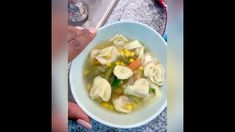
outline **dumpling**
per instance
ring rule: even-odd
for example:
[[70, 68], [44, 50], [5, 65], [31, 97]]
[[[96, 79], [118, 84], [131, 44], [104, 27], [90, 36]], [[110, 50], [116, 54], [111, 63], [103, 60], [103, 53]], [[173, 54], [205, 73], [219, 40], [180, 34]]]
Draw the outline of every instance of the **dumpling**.
[[165, 71], [162, 65], [161, 64], [157, 64], [153, 62], [151, 62], [147, 64], [144, 67], [144, 74], [147, 78], [148, 76], [150, 80], [154, 83], [160, 86], [163, 85], [164, 81], [164, 77]]
[[94, 79], [93, 84], [93, 85], [90, 91], [90, 95], [92, 99], [97, 99], [99, 96], [103, 101], [107, 101], [105, 102], [109, 101], [109, 100], [111, 96], [111, 86], [108, 81], [100, 76], [98, 76]]
[[114, 108], [119, 112], [126, 113], [130, 113], [133, 109], [133, 107], [131, 99], [130, 100], [127, 96], [121, 95], [123, 96], [119, 96], [118, 98], [112, 100], [113, 102]]
[[157, 64], [159, 63], [158, 59], [152, 56], [151, 55], [150, 53], [146, 53], [142, 56], [145, 56], [141, 58], [142, 64], [145, 65], [150, 62], [153, 62]]
[[115, 35], [112, 39], [111, 37], [110, 41], [112, 41], [115, 46], [125, 46], [123, 45], [129, 41], [125, 38], [125, 37], [120, 34]]
[[96, 57], [99, 53], [99, 50], [98, 49], [94, 49], [92, 50], [90, 55], [92, 59]]
[[110, 62], [114, 62], [115, 61], [117, 57], [121, 55], [117, 49], [115, 48], [117, 47], [112, 46], [108, 46], [110, 47], [107, 47], [103, 49], [99, 50], [99, 52], [97, 56], [95, 57], [101, 64], [105, 64]]
[[141, 61], [143, 57], [144, 59], [144, 47], [141, 47], [137, 48], [138, 59], [141, 59]]
[[143, 78], [139, 78], [141, 79], [137, 79], [134, 83], [133, 85], [129, 85], [124, 89], [124, 93], [130, 95], [132, 95], [138, 97], [147, 97], [149, 92], [149, 84], [147, 80]]
[[157, 85], [153, 83], [148, 79], [147, 82], [148, 80], [149, 86], [150, 88], [154, 89], [154, 93], [150, 93], [147, 97], [143, 98], [143, 102], [146, 103], [150, 103], [148, 102], [154, 101], [160, 99], [160, 98], [162, 94], [160, 90], [160, 87]]
[[[146, 97], [145, 99], [154, 98], [155, 99], [159, 99], [160, 98], [162, 94], [160, 90], [160, 87], [157, 85], [153, 83], [149, 80], [148, 79], [149, 85], [149, 86], [155, 90], [154, 94], [149, 96], [150, 97]], [[152, 97], [153, 96], [155, 97]]]
[[133, 74], [132, 70], [127, 67], [119, 65], [116, 65], [114, 68], [113, 72], [115, 76], [119, 79], [126, 79], [130, 78]]
[[124, 46], [125, 49], [132, 50], [138, 48], [143, 47], [141, 44], [138, 40], [133, 40], [135, 41], [132, 41], [125, 45]]

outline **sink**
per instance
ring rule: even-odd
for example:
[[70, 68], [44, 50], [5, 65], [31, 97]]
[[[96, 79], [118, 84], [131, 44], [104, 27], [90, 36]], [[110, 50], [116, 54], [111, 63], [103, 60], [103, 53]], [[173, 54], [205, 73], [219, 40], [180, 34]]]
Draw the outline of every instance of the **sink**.
[[87, 28], [93, 27], [98, 28], [104, 24], [112, 11], [113, 8], [115, 7], [119, 0], [76, 0], [82, 2], [83, 2], [86, 9], [87, 9], [88, 15], [83, 21], [75, 24], [70, 24], [70, 20], [69, 23], [69, 25], [75, 26], [79, 26]]

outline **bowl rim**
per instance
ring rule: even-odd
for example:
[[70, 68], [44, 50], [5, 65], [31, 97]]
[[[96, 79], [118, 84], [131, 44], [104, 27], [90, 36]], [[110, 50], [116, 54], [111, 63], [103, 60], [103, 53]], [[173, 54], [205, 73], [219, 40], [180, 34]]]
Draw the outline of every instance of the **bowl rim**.
[[[98, 118], [93, 114], [89, 112], [86, 108], [82, 106], [78, 98], [79, 97], [74, 96], [74, 90], [71, 80], [72, 76], [70, 71], [73, 64], [73, 62], [71, 62], [69, 72], [69, 83], [71, 92], [76, 102], [89, 117], [95, 120], [100, 123], [111, 127], [120, 128], [133, 128], [141, 126], [148, 123], [149, 122], [155, 118], [166, 108], [167, 104], [167, 97], [164, 101], [164, 102], [160, 108], [150, 117], [146, 119], [135, 124], [124, 126], [126, 125], [119, 125], [110, 123], [102, 120]], [[151, 30], [161, 38], [166, 47], [167, 45], [167, 44], [160, 34], [149, 26], [145, 24], [136, 21], [132, 21], [126, 20], [125, 21], [121, 21], [113, 22], [103, 26], [97, 30], [99, 31], [110, 26], [117, 25], [115, 24], [128, 23], [132, 23], [141, 25]]]

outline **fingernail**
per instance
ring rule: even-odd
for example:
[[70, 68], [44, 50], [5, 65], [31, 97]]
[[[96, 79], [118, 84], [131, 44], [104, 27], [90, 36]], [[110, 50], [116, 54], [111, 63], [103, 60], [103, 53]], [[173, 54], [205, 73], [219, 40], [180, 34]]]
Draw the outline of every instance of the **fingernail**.
[[89, 31], [92, 33], [96, 33], [98, 31], [94, 28], [90, 28]]
[[75, 27], [79, 30], [85, 29], [82, 27], [77, 26]]
[[92, 125], [84, 120], [80, 119], [78, 119], [77, 122], [78, 123], [84, 127], [88, 129], [91, 129], [92, 127]]

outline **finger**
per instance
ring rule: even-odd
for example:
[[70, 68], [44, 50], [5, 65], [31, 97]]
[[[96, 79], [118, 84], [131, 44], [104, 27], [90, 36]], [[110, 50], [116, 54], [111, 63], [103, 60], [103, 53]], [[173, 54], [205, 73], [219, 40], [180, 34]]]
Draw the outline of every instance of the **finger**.
[[81, 119], [89, 123], [90, 123], [90, 119], [89, 118], [86, 114], [77, 104], [70, 102], [68, 104], [68, 118], [71, 119], [75, 120], [80, 119]]
[[87, 30], [85, 28], [81, 27], [76, 27], [68, 26], [68, 41], [69, 43], [72, 39], [73, 40], [81, 35], [86, 31], [83, 30]]
[[90, 129], [92, 128], [92, 125], [89, 123], [81, 119], [79, 119], [78, 118], [77, 123], [81, 125], [85, 128]]

